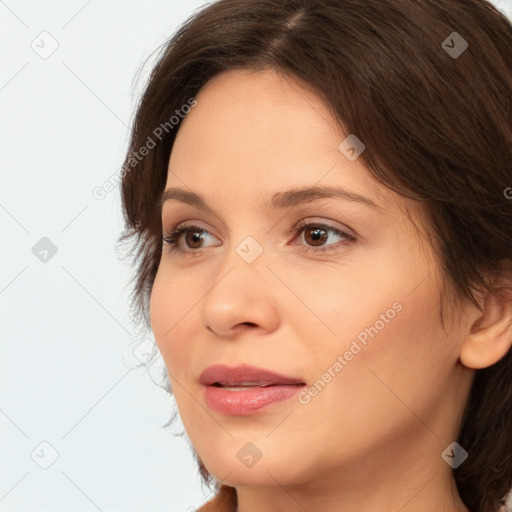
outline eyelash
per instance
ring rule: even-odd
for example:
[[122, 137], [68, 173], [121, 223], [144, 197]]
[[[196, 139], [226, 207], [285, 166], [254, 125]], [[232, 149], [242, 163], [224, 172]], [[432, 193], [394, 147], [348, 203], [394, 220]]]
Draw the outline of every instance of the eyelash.
[[[182, 234], [192, 232], [209, 233], [204, 229], [194, 224], [189, 226], [178, 226], [171, 229], [169, 233], [164, 233], [162, 240], [168, 247], [168, 252], [179, 252], [192, 255], [197, 255], [200, 249], [193, 249], [184, 251], [179, 248], [179, 240]], [[319, 228], [323, 230], [332, 232], [346, 240], [340, 245], [345, 246], [356, 242], [356, 238], [343, 231], [328, 225], [320, 223], [315, 223], [302, 221], [292, 230], [291, 234], [297, 235], [306, 228]], [[321, 253], [339, 248], [340, 246], [333, 248], [314, 248], [310, 246], [302, 246], [301, 252], [306, 252]]]

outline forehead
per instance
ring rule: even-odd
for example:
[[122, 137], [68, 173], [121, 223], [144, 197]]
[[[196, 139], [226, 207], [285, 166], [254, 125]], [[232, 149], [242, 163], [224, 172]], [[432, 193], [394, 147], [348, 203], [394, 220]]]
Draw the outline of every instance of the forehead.
[[[243, 103], [248, 110], [259, 110], [262, 105], [272, 103], [276, 106], [286, 107], [284, 106], [308, 107], [325, 118], [329, 113], [318, 95], [311, 90], [309, 86], [299, 79], [276, 69], [270, 68], [265, 70], [235, 69], [222, 72], [211, 79], [202, 87], [196, 98], [211, 99], [215, 96], [218, 100], [222, 97], [230, 103]], [[271, 111], [266, 113], [272, 115]]]
[[298, 84], [272, 70], [261, 71], [231, 70], [216, 76], [201, 89], [196, 97], [197, 104], [181, 122], [170, 157], [170, 167], [176, 170], [185, 168], [192, 173], [206, 168], [210, 174], [217, 170], [225, 172], [236, 167], [240, 173], [254, 175], [256, 171], [262, 179], [268, 180], [279, 171], [291, 177], [299, 175], [306, 170], [325, 173], [341, 155], [338, 146], [345, 137], [341, 128], [318, 97]]
[[[257, 71], [247, 70], [230, 70], [216, 76], [205, 85], [196, 96], [197, 104], [181, 123], [177, 136], [176, 145], [180, 145], [178, 139], [193, 137], [198, 145], [196, 153], [205, 148], [213, 150], [214, 146], [223, 147], [231, 146], [230, 150], [236, 152], [238, 148], [245, 151], [258, 147], [260, 158], [271, 153], [264, 150], [264, 144], [271, 145], [274, 157], [285, 151], [289, 153], [300, 148], [302, 152], [319, 144], [337, 150], [337, 145], [344, 137], [341, 127], [332, 116], [326, 106], [316, 94], [304, 88], [290, 77], [283, 76], [274, 70]], [[310, 143], [303, 145], [307, 139]]]
[[338, 147], [348, 136], [320, 98], [297, 81], [274, 70], [257, 71], [240, 69], [227, 71], [216, 76], [203, 87], [196, 96], [197, 105], [187, 115], [180, 125], [170, 158], [166, 187], [188, 188], [210, 201], [216, 198], [239, 196], [241, 204], [249, 204], [254, 194], [267, 204], [272, 194], [293, 188], [319, 186], [343, 187], [355, 193], [368, 197], [386, 209], [404, 212], [406, 207], [414, 212], [414, 205], [377, 181], [358, 158], [351, 162]]

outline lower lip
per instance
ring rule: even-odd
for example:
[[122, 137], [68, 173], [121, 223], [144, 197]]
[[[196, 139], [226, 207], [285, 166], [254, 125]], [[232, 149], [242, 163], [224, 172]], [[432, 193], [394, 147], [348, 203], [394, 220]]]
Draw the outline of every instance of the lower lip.
[[304, 385], [279, 385], [263, 387], [256, 387], [249, 389], [238, 391], [234, 391], [210, 385], [205, 387], [205, 399], [208, 406], [217, 412], [228, 415], [249, 415], [255, 413], [264, 408], [283, 401], [289, 399], [303, 389]]

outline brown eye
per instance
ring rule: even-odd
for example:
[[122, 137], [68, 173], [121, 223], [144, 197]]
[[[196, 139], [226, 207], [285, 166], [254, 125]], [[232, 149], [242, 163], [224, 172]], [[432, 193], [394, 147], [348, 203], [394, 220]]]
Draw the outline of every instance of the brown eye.
[[[332, 226], [316, 223], [307, 223], [303, 221], [293, 231], [300, 236], [296, 237], [304, 240], [306, 244], [302, 248], [303, 251], [323, 252], [336, 249], [341, 246], [345, 246], [355, 242], [356, 238], [353, 236]], [[329, 234], [333, 232], [335, 236], [341, 238], [341, 243], [336, 245], [332, 244], [325, 244], [329, 239]], [[329, 246], [334, 245], [333, 248]]]
[[[165, 234], [162, 238], [163, 242], [169, 246], [168, 250], [171, 252], [175, 251], [185, 253], [197, 253], [202, 248], [201, 245], [210, 233], [201, 227], [192, 225], [193, 226], [185, 226], [173, 228], [170, 232]], [[185, 249], [180, 247], [180, 242], [181, 238], [184, 238], [185, 245]]]
[[185, 236], [184, 239], [187, 247], [193, 249], [199, 249], [201, 244], [205, 237], [206, 232], [203, 230], [200, 231], [189, 229], [184, 232]]
[[316, 246], [322, 245], [328, 239], [327, 230], [320, 228], [316, 227], [314, 228], [308, 228], [303, 232], [305, 233], [304, 237], [307, 243]]

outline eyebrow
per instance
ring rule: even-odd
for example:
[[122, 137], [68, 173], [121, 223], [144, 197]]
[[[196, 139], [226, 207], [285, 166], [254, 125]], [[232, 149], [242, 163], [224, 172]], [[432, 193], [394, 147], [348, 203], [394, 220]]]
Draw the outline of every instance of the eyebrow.
[[[339, 198], [363, 204], [376, 209], [383, 209], [374, 202], [368, 198], [341, 188], [338, 188], [325, 186], [323, 187], [299, 188], [275, 193], [269, 202], [265, 200], [265, 206], [269, 209], [274, 210], [278, 210], [296, 206], [303, 203], [307, 203], [324, 198]], [[190, 205], [195, 206], [204, 211], [214, 214], [212, 210], [201, 195], [179, 188], [168, 188], [162, 194], [158, 204], [160, 211], [165, 203], [169, 201], [174, 200]]]

